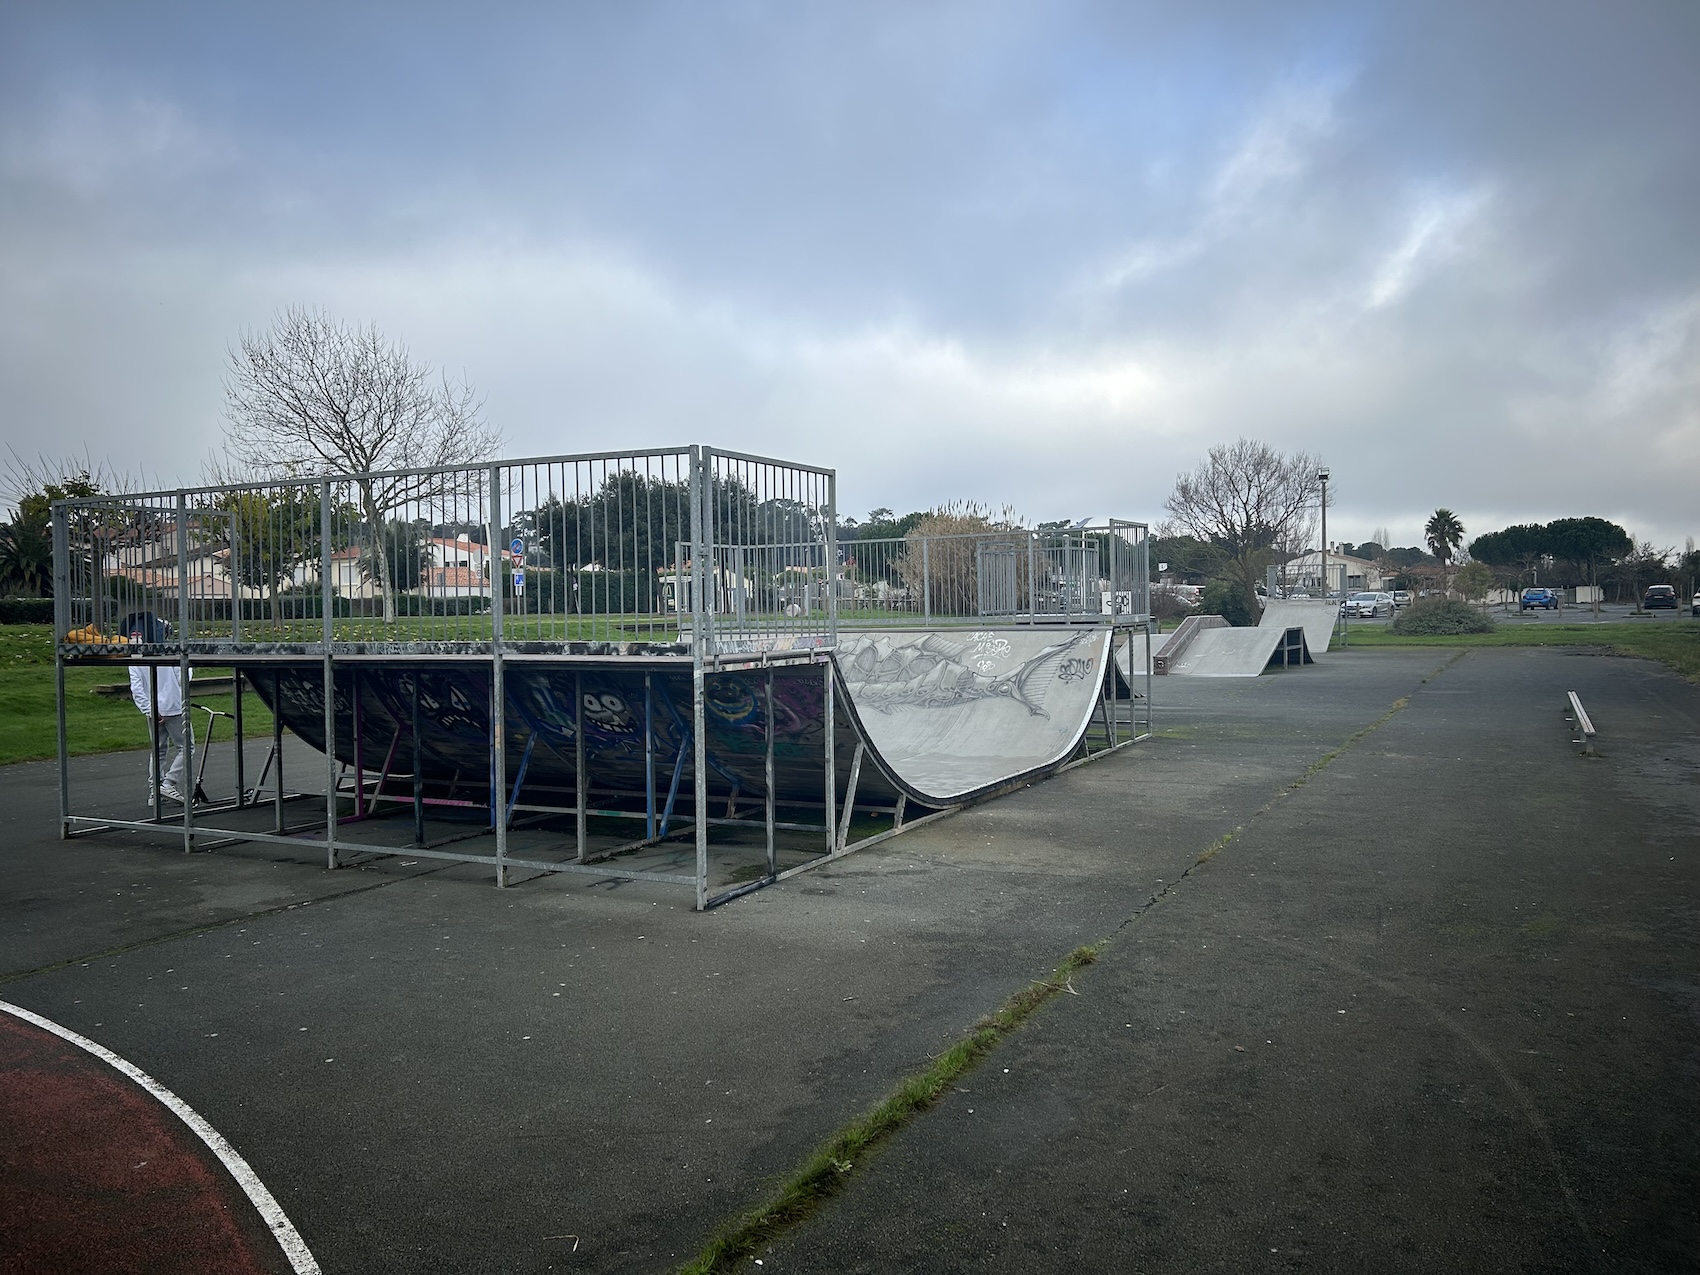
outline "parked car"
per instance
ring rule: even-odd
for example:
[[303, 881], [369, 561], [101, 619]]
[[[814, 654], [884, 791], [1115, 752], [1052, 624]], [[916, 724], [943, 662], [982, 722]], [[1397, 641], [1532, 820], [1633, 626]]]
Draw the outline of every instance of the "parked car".
[[1643, 609], [1668, 608], [1676, 610], [1679, 605], [1674, 587], [1669, 585], [1652, 585], [1647, 589], [1642, 601]]
[[1557, 609], [1559, 605], [1558, 597], [1552, 589], [1541, 587], [1524, 589], [1521, 596], [1521, 610], [1528, 610], [1538, 607], [1550, 610]]
[[1393, 593], [1393, 603], [1395, 608], [1403, 608], [1409, 606], [1413, 601], [1413, 594], [1408, 590], [1395, 590]]
[[1691, 614], [1695, 617], [1700, 618], [1700, 593], [1696, 593], [1692, 600], [1691, 607]]
[[1359, 592], [1351, 595], [1342, 605], [1343, 613], [1351, 617], [1373, 617], [1384, 614], [1391, 614], [1394, 603], [1392, 594], [1388, 592]]

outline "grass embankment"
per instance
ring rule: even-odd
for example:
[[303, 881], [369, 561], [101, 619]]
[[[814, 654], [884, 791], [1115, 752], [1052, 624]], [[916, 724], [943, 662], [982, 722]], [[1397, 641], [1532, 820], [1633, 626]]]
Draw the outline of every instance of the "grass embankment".
[[1649, 620], [1594, 624], [1530, 624], [1502, 627], [1490, 633], [1437, 636], [1400, 635], [1379, 627], [1353, 626], [1349, 639], [1350, 649], [1393, 647], [1562, 647], [1599, 646], [1616, 654], [1658, 660], [1692, 681], [1700, 682], [1700, 624]]
[[[0, 625], [0, 764], [52, 758], [57, 750], [52, 627], [45, 625]], [[127, 695], [114, 699], [93, 693], [93, 687], [127, 681], [127, 669], [116, 667], [66, 669], [67, 720], [70, 751], [77, 755], [148, 747], [149, 724]], [[271, 713], [251, 691], [244, 696], [244, 729], [249, 738], [271, 736]], [[229, 693], [194, 696], [194, 703], [228, 713], [232, 711], [233, 695]], [[231, 722], [219, 719], [213, 742], [231, 739]], [[206, 716], [198, 712], [193, 717], [198, 740], [205, 737]], [[216, 677], [227, 671], [198, 668], [197, 678]]]

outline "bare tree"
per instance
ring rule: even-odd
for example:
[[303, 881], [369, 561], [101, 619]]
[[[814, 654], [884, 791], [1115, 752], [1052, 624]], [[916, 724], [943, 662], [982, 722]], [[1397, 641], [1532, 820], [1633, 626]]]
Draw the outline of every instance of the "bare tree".
[[[932, 613], [943, 615], [974, 615], [981, 605], [976, 565], [979, 544], [1020, 530], [1013, 508], [1007, 506], [995, 516], [975, 502], [957, 502], [937, 508], [919, 519], [904, 538], [904, 554], [894, 563], [912, 597], [928, 596], [926, 604]], [[1016, 555], [1016, 596], [1030, 596], [1026, 553]], [[923, 555], [922, 543], [927, 541], [927, 550]]]
[[107, 460], [93, 458], [86, 448], [81, 452], [55, 456], [40, 452], [33, 458], [26, 457], [8, 443], [6, 458], [0, 462], [0, 498], [9, 502], [21, 513], [32, 514], [38, 506], [43, 513], [52, 500], [101, 494], [120, 494], [134, 490], [148, 480], [144, 477], [139, 480], [117, 469]]
[[482, 403], [467, 382], [454, 382], [382, 335], [375, 325], [352, 327], [317, 310], [291, 306], [264, 332], [245, 332], [231, 352], [225, 382], [228, 456], [235, 468], [273, 481], [331, 473], [352, 475], [367, 533], [373, 539], [386, 623], [396, 619], [390, 555], [377, 542], [385, 536], [390, 514], [435, 489], [432, 476], [385, 475], [390, 471], [468, 464], [492, 457], [501, 444], [500, 432], [481, 420]]
[[1214, 546], [1223, 554], [1226, 575], [1243, 591], [1247, 608], [1254, 617], [1258, 610], [1255, 587], [1273, 552], [1307, 526], [1317, 501], [1317, 459], [1308, 453], [1282, 454], [1264, 443], [1241, 439], [1234, 444], [1211, 447], [1204, 462], [1193, 473], [1179, 475], [1165, 506], [1169, 517], [1159, 531], [1163, 536], [1187, 534]]

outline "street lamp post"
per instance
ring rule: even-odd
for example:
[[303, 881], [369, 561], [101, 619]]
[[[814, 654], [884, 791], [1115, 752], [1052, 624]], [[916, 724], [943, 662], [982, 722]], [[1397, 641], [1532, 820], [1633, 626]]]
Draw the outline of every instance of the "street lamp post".
[[[1321, 490], [1321, 536], [1320, 563], [1323, 595], [1326, 600], [1330, 596], [1328, 567], [1327, 563], [1328, 553], [1327, 522], [1329, 467], [1323, 466], [1316, 471]], [[1337, 625], [1343, 625], [1345, 613], [1343, 595]]]

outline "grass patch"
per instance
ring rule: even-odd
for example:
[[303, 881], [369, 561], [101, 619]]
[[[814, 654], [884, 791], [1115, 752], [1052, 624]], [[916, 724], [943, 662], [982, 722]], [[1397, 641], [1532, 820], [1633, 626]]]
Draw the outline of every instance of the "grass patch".
[[953, 1082], [967, 1074], [998, 1044], [1055, 995], [1072, 990], [1068, 980], [1078, 970], [1096, 961], [1102, 944], [1078, 947], [1065, 958], [1048, 980], [1038, 980], [1010, 996], [996, 1011], [979, 1021], [967, 1035], [933, 1060], [925, 1070], [906, 1078], [878, 1104], [827, 1139], [774, 1195], [715, 1236], [698, 1256], [678, 1269], [682, 1275], [706, 1275], [727, 1271], [755, 1253], [762, 1242], [805, 1219], [824, 1201], [840, 1190], [858, 1162], [940, 1099]]
[[[55, 757], [57, 750], [52, 628], [46, 625], [0, 625], [0, 765]], [[148, 747], [149, 723], [128, 698], [114, 699], [92, 694], [94, 686], [127, 680], [128, 672], [124, 666], [66, 668], [67, 723], [71, 754], [80, 755]], [[244, 728], [248, 738], [268, 738], [272, 730], [271, 713], [251, 691], [244, 696]], [[194, 703], [231, 713], [233, 694], [195, 696]], [[230, 741], [231, 722], [220, 720], [214, 740]], [[198, 740], [204, 737], [206, 718], [197, 712], [194, 722]], [[221, 670], [206, 669], [200, 676], [218, 676]]]
[[1383, 628], [1353, 628], [1350, 648], [1415, 647], [1599, 647], [1619, 655], [1652, 659], [1664, 664], [1691, 681], [1700, 682], [1700, 624], [1651, 621], [1592, 624], [1532, 624], [1501, 627], [1491, 633], [1432, 636], [1398, 634]]

